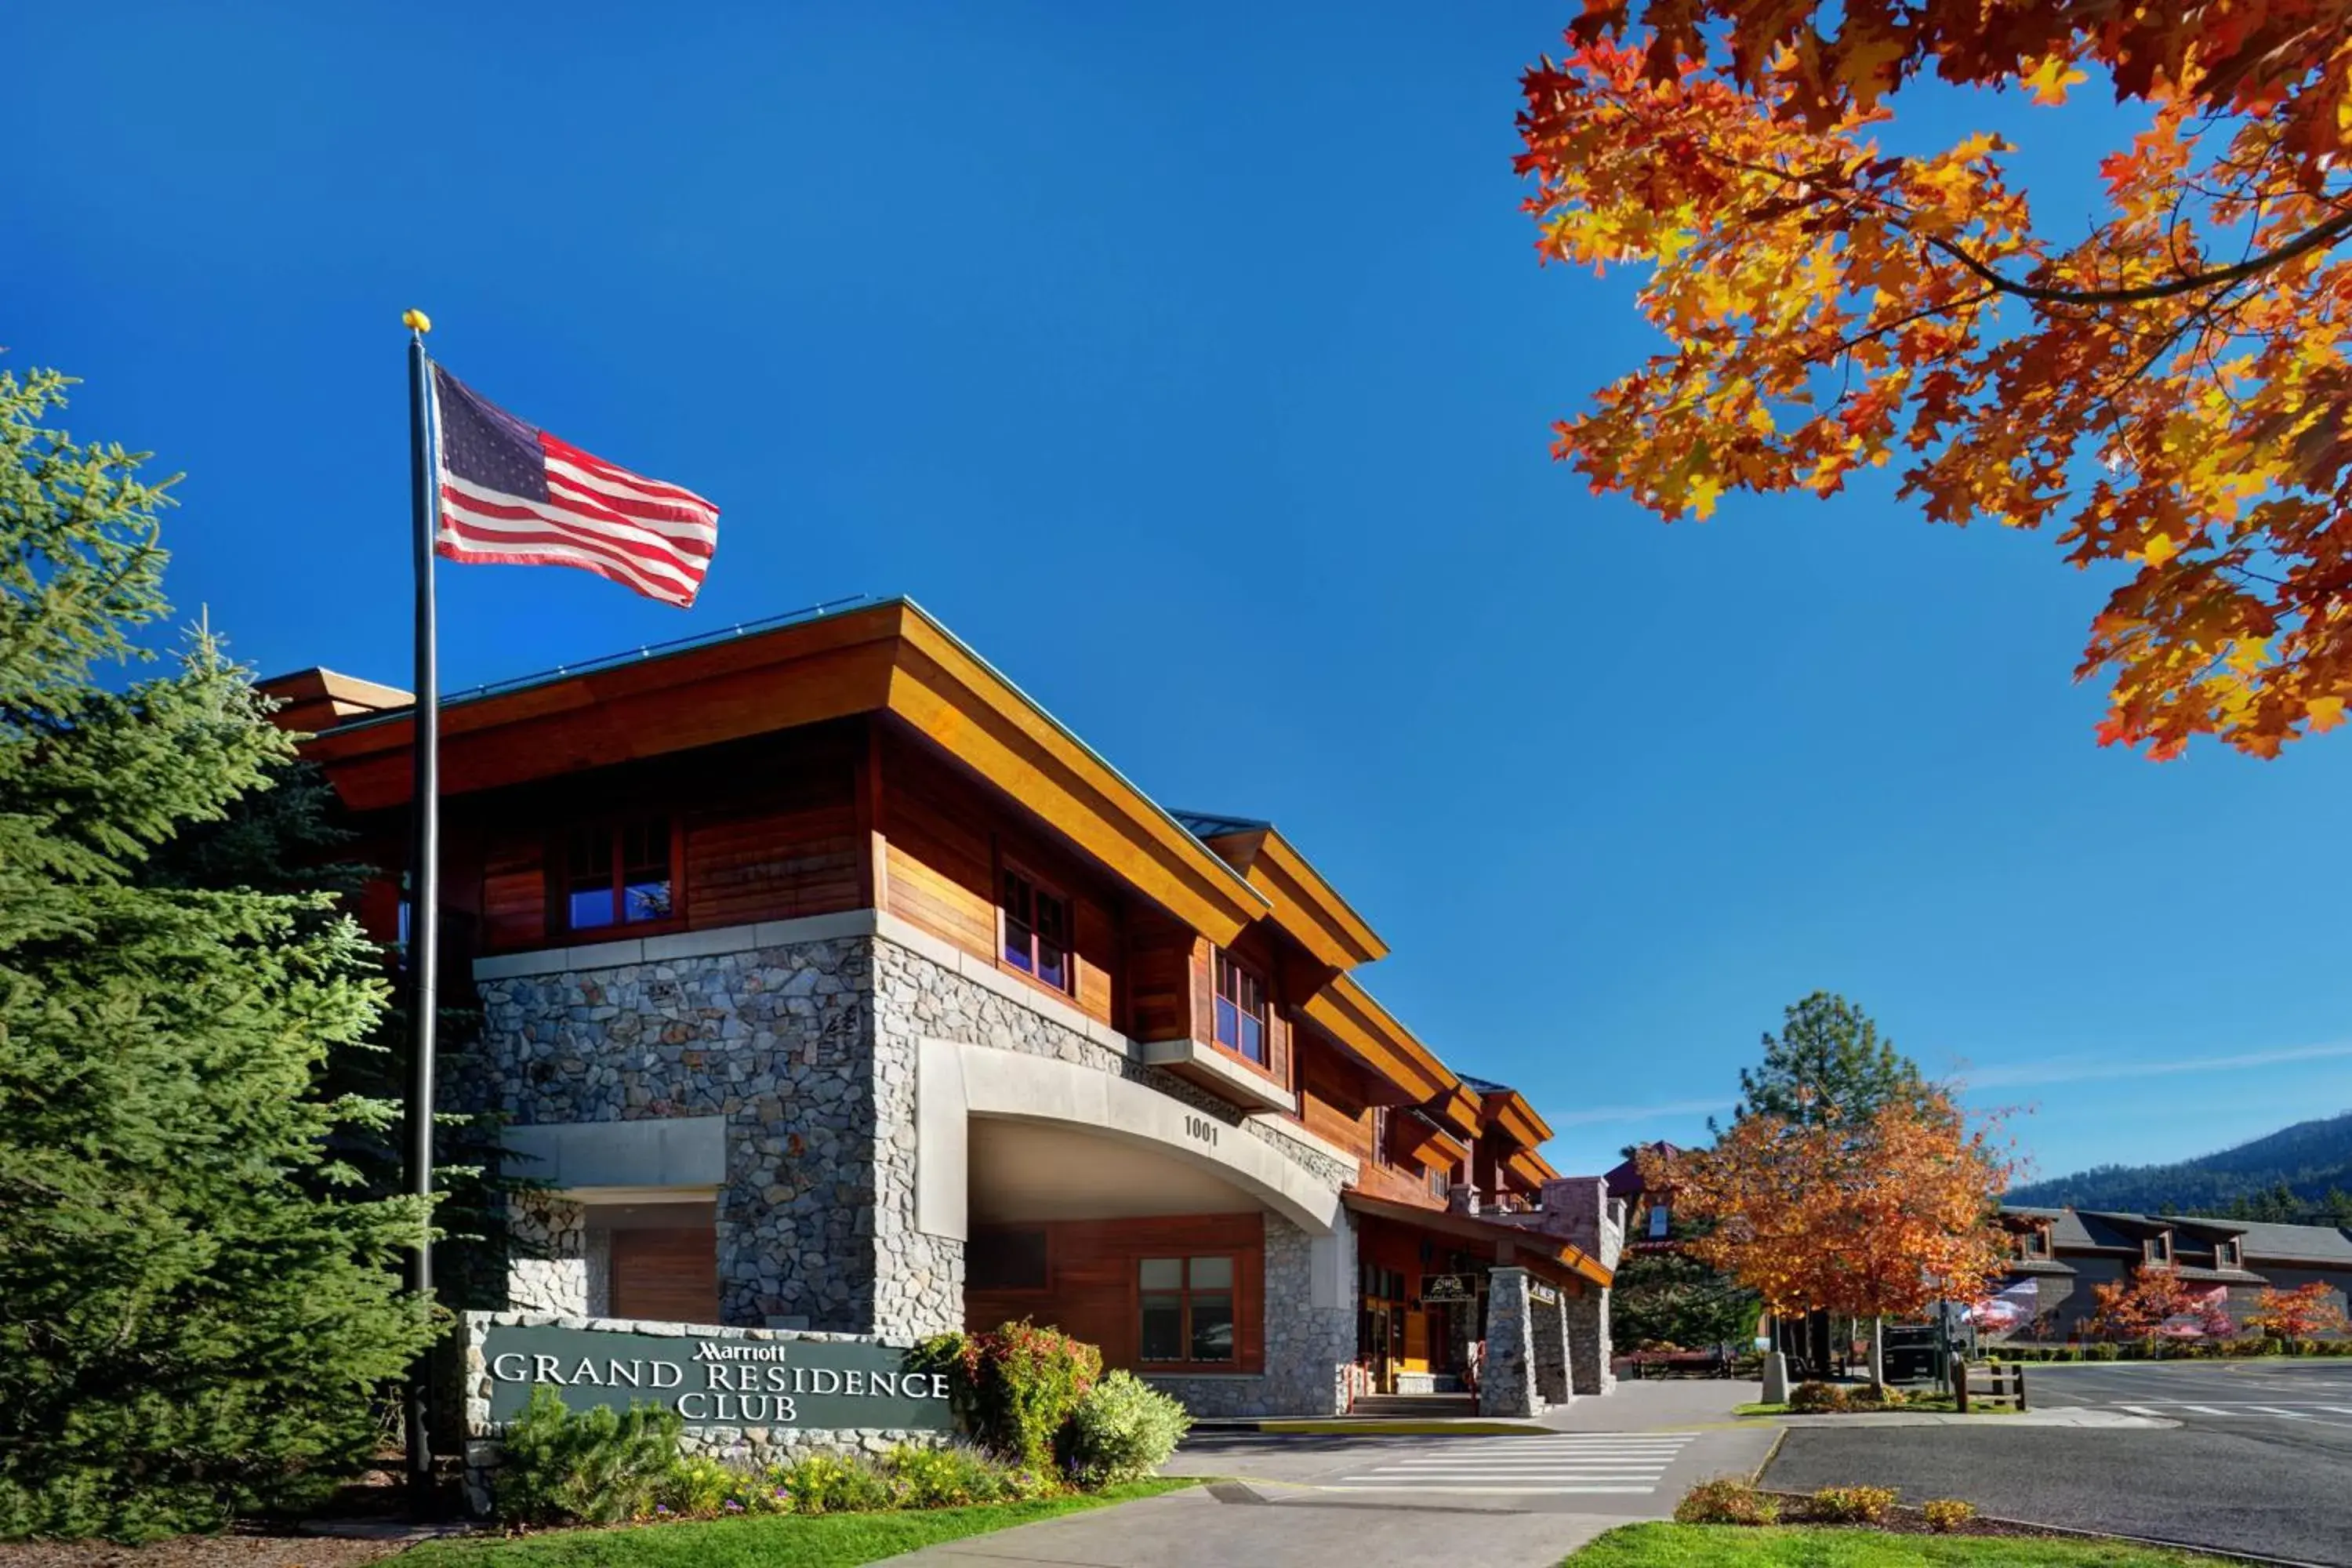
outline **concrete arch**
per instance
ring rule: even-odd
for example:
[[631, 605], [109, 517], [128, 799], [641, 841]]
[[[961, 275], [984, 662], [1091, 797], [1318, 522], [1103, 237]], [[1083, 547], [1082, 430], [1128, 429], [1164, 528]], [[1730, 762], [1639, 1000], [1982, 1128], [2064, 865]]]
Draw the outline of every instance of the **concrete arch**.
[[[969, 1230], [969, 1120], [974, 1116], [1067, 1125], [1108, 1140], [1130, 1142], [1214, 1173], [1318, 1239], [1332, 1237], [1344, 1221], [1339, 1187], [1319, 1180], [1256, 1135], [1207, 1117], [1174, 1098], [1121, 1077], [1056, 1058], [951, 1040], [926, 1038], [919, 1040], [917, 1084], [916, 1228], [928, 1234], [965, 1240]], [[1202, 1127], [1213, 1121], [1213, 1140], [1200, 1136]]]

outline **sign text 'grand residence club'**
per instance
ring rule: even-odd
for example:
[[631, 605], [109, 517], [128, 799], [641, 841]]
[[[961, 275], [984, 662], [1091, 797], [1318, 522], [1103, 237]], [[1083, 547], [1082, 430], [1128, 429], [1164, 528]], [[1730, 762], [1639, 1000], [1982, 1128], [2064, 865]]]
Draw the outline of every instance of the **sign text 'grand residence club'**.
[[[1609, 1388], [1608, 1295], [1622, 1227], [1600, 1177], [1560, 1177], [1538, 1152], [1550, 1130], [1517, 1091], [1459, 1073], [1377, 1003], [1355, 976], [1388, 951], [1370, 924], [1269, 822], [1164, 810], [911, 603], [893, 600], [523, 681], [448, 701], [442, 716], [444, 976], [471, 975], [480, 1032], [445, 1047], [443, 1107], [502, 1115], [506, 1172], [532, 1184], [511, 1201], [502, 1298], [467, 1314], [469, 1421], [505, 1421], [539, 1382], [575, 1403], [659, 1399], [698, 1423], [779, 1429], [940, 1429], [946, 1403], [896, 1352], [927, 1334], [1026, 1318], [1066, 1329], [1203, 1414], [1332, 1415], [1403, 1394], [1516, 1415]], [[399, 867], [411, 785], [407, 694], [315, 668], [265, 683], [360, 826], [373, 863]], [[397, 875], [373, 884], [362, 918], [383, 939], [401, 929]]]

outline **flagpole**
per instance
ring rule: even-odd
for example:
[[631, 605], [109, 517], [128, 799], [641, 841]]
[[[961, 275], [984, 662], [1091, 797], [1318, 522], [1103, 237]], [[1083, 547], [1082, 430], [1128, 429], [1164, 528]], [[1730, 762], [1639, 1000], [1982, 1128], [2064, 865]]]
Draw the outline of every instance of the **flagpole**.
[[[407, 1107], [409, 1188], [425, 1204], [408, 1271], [408, 1289], [427, 1312], [433, 1309], [431, 1202], [434, 1191], [434, 1122], [438, 941], [438, 693], [434, 562], [437, 507], [430, 451], [429, 368], [423, 338], [431, 324], [423, 312], [411, 310], [402, 318], [411, 331], [408, 349], [415, 615], [412, 797], [407, 972], [412, 1059]], [[421, 1353], [406, 1389], [404, 1426], [408, 1489], [413, 1517], [425, 1521], [437, 1516], [431, 1447], [432, 1353]]]

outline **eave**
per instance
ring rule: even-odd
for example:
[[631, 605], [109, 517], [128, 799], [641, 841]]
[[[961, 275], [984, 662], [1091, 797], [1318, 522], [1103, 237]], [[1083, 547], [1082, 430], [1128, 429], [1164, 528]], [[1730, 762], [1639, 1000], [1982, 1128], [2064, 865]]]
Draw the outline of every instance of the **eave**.
[[1612, 1272], [1582, 1249], [1543, 1233], [1465, 1215], [1376, 1198], [1352, 1191], [1343, 1194], [1342, 1203], [1351, 1210], [1419, 1227], [1448, 1237], [1487, 1243], [1499, 1250], [1508, 1247], [1515, 1258], [1526, 1255], [1604, 1288], [1612, 1282]]
[[[1046, 821], [1120, 877], [1217, 943], [1228, 943], [1269, 910], [1269, 900], [1050, 716], [911, 602], [897, 600], [636, 660], [612, 664], [448, 702], [440, 721], [444, 798], [593, 769], [860, 714], [893, 714]], [[360, 812], [404, 807], [408, 801], [412, 717], [404, 711], [326, 731], [305, 745], [348, 805]]]
[[1538, 1154], [1528, 1148], [1517, 1148], [1504, 1156], [1501, 1163], [1506, 1170], [1530, 1187], [1539, 1188], [1545, 1181], [1557, 1179], [1557, 1172]]
[[1418, 1160], [1423, 1164], [1449, 1166], [1468, 1161], [1469, 1147], [1444, 1128], [1406, 1117], [1391, 1118], [1393, 1152], [1402, 1157]]
[[1454, 1074], [1423, 1044], [1373, 1000], [1349, 975], [1342, 974], [1314, 994], [1297, 1010], [1298, 1016], [1317, 1027], [1367, 1068], [1395, 1087], [1408, 1102], [1420, 1104], [1459, 1086]]
[[1211, 838], [1208, 845], [1268, 900], [1273, 921], [1318, 961], [1335, 970], [1345, 971], [1385, 957], [1390, 949], [1362, 918], [1283, 836], [1271, 826]]
[[1526, 1149], [1532, 1151], [1552, 1136], [1552, 1130], [1517, 1090], [1505, 1089], [1484, 1096], [1481, 1106], [1482, 1116]]
[[1479, 1098], [1457, 1080], [1448, 1089], [1432, 1098], [1422, 1106], [1423, 1110], [1460, 1139], [1475, 1139], [1481, 1127]]

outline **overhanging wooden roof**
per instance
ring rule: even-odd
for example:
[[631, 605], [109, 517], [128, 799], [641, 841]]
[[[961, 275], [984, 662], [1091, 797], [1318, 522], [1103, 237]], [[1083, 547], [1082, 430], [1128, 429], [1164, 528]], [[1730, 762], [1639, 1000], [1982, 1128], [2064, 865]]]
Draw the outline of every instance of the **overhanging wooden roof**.
[[[1145, 894], [1222, 945], [1270, 910], [1272, 901], [910, 600], [898, 599], [635, 659], [562, 673], [445, 703], [440, 721], [443, 795], [484, 791], [864, 713], [892, 713], [1041, 816]], [[327, 729], [304, 746], [350, 806], [362, 811], [402, 807], [408, 800], [412, 719], [404, 710]]]
[[1508, 1135], [1525, 1149], [1532, 1151], [1552, 1136], [1552, 1131], [1527, 1100], [1515, 1089], [1496, 1085], [1481, 1097], [1481, 1117]]
[[1258, 823], [1236, 832], [1211, 835], [1204, 841], [1269, 900], [1274, 920], [1319, 962], [1342, 971], [1385, 957], [1390, 949], [1362, 918], [1271, 824]]
[[1444, 1094], [1459, 1084], [1457, 1078], [1433, 1052], [1367, 994], [1352, 977], [1342, 973], [1299, 1006], [1297, 1012], [1371, 1071], [1397, 1088], [1409, 1101], [1418, 1104]]
[[1507, 1245], [1517, 1253], [1524, 1253], [1601, 1286], [1611, 1285], [1613, 1274], [1598, 1260], [1573, 1245], [1537, 1230], [1373, 1197], [1351, 1190], [1343, 1194], [1342, 1202], [1350, 1210], [1413, 1226], [1442, 1235], [1498, 1247]]

